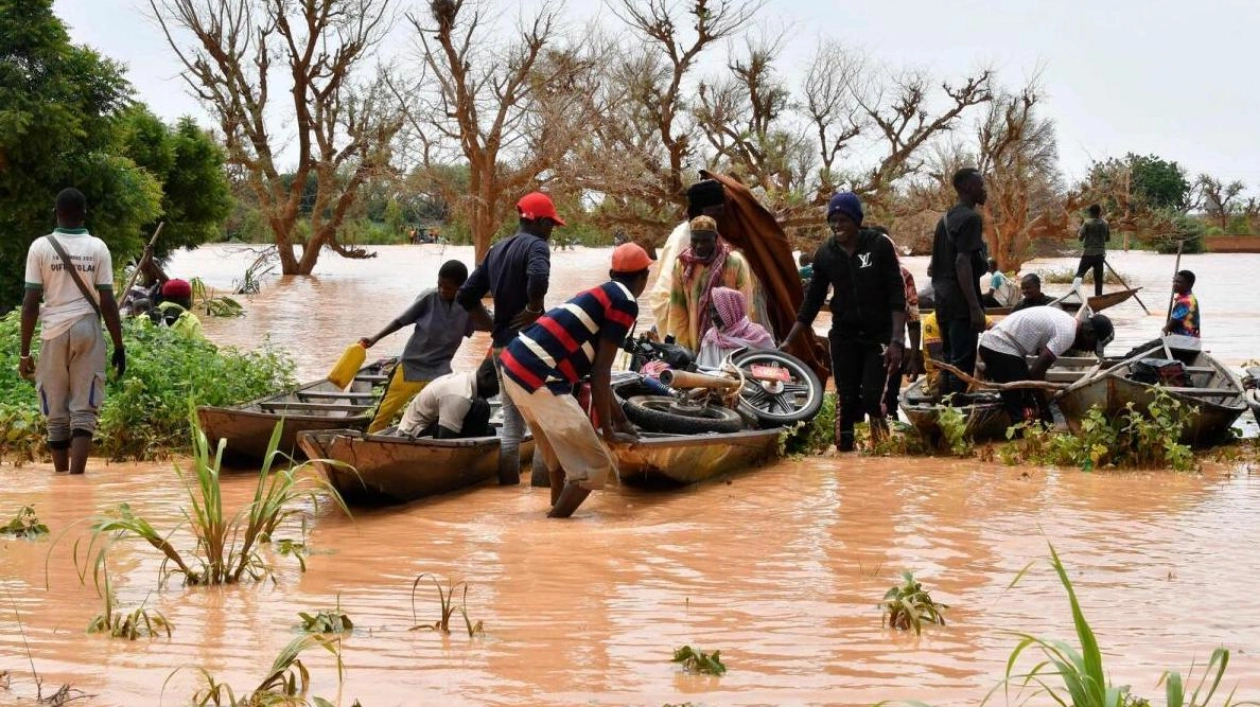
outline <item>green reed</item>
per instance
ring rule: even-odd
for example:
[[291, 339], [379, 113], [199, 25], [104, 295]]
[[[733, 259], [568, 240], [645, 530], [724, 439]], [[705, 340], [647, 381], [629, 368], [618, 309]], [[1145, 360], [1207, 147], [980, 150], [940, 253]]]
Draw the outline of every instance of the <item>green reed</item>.
[[684, 671], [698, 674], [721, 675], [726, 672], [727, 668], [720, 658], [720, 651], [714, 651], [710, 654], [685, 644], [683, 647], [675, 649], [671, 662], [680, 663]]
[[899, 585], [895, 585], [888, 590], [879, 605], [882, 611], [883, 623], [889, 627], [901, 630], [914, 630], [916, 634], [922, 634], [923, 623], [945, 625], [943, 612], [949, 608], [946, 604], [935, 602], [930, 595], [914, 577], [912, 572], [905, 570], [902, 574], [903, 582]]
[[[484, 634], [483, 622], [479, 620], [474, 623], [470, 618], [467, 609], [468, 584], [464, 582], [455, 583], [448, 578], [445, 588], [435, 574], [423, 573], [414, 580], [411, 595], [411, 604], [413, 616], [413, 625], [409, 631], [428, 630], [450, 635], [450, 621], [457, 610], [462, 616], [467, 634], [471, 638], [478, 634]], [[419, 622], [415, 601], [418, 588], [426, 578], [431, 582], [438, 594], [440, 609], [439, 619], [431, 624]], [[460, 605], [456, 606], [454, 602], [454, 595], [462, 589]]]

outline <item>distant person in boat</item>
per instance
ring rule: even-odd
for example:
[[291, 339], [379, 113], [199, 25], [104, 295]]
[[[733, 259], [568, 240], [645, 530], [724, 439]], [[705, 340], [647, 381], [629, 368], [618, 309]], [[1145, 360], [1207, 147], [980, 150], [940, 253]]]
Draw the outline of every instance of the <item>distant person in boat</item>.
[[[30, 243], [25, 264], [25, 290], [20, 312], [19, 375], [35, 381], [55, 473], [84, 474], [105, 392], [106, 345], [102, 330], [102, 319], [113, 343], [112, 365], [121, 378], [127, 366], [119, 311], [113, 292], [112, 257], [106, 244], [85, 229], [86, 199], [80, 190], [67, 188], [58, 193], [55, 202], [56, 229]], [[31, 351], [37, 322], [40, 326], [40, 348], [38, 362]]]
[[474, 315], [456, 303], [457, 292], [468, 279], [468, 269], [462, 261], [449, 260], [439, 268], [436, 287], [423, 291], [407, 309], [376, 334], [359, 340], [360, 345], [368, 350], [381, 340], [407, 326], [414, 328], [404, 347], [400, 362], [396, 367], [382, 397], [375, 416], [368, 429], [373, 434], [391, 425], [396, 414], [432, 381], [451, 372], [451, 361], [464, 339], [472, 335], [475, 329], [490, 330], [489, 316], [478, 322]]
[[[982, 307], [979, 276], [986, 268], [987, 257], [981, 216], [977, 208], [987, 202], [987, 192], [982, 174], [976, 168], [963, 168], [954, 174], [952, 182], [957, 195], [957, 203], [937, 224], [929, 270], [935, 295], [936, 315], [939, 322], [945, 362], [970, 375], [974, 373], [978, 336], [985, 328], [985, 313]], [[944, 373], [939, 385], [943, 394], [964, 392], [967, 386], [953, 375]]]
[[878, 230], [862, 228], [863, 212], [859, 198], [851, 192], [839, 192], [828, 201], [827, 223], [833, 235], [818, 248], [814, 258], [814, 272], [796, 320], [780, 348], [787, 349], [813, 322], [831, 290], [832, 326], [829, 335], [833, 374], [839, 401], [836, 430], [836, 446], [841, 452], [854, 450], [854, 425], [867, 416], [874, 439], [886, 431], [886, 394], [894, 375], [899, 380], [905, 340], [906, 296], [899, 261], [892, 240]]
[[709, 309], [713, 290], [720, 286], [738, 290], [744, 295], [746, 302], [752, 302], [754, 294], [751, 270], [743, 255], [736, 251], [719, 236], [715, 219], [701, 215], [690, 221], [690, 246], [677, 256], [677, 264], [673, 271], [668, 311], [662, 333], [666, 336], [673, 335], [677, 344], [697, 352], [701, 341], [711, 324]]
[[773, 338], [765, 328], [749, 319], [744, 295], [737, 290], [725, 287], [713, 289], [710, 306], [710, 314], [712, 325], [704, 335], [697, 359], [699, 365], [707, 367], [719, 367], [728, 355], [742, 349], [774, 349]]
[[493, 359], [487, 357], [476, 371], [454, 372], [437, 377], [428, 384], [409, 403], [398, 426], [398, 434], [410, 437], [433, 437], [439, 439], [452, 439], [489, 436], [494, 432], [490, 424], [491, 410], [488, 399], [499, 394], [499, 382]]
[[1181, 270], [1175, 275], [1173, 285], [1174, 296], [1172, 312], [1163, 330], [1164, 335], [1175, 335], [1196, 338], [1201, 338], [1201, 324], [1198, 300], [1192, 291], [1196, 279], [1195, 273], [1188, 270]]
[[[1005, 317], [979, 339], [979, 356], [984, 363], [986, 379], [999, 383], [1045, 379], [1047, 372], [1056, 359], [1072, 349], [1094, 353], [1102, 359], [1104, 348], [1114, 337], [1114, 326], [1105, 315], [1097, 314], [1082, 320], [1055, 307], [1032, 307]], [[1001, 391], [1002, 400], [1014, 424], [1039, 419], [1048, 423], [1053, 421], [1043, 398], [1028, 389]], [[1036, 357], [1036, 361], [1029, 367], [1026, 357]]]
[[809, 281], [812, 277], [813, 269], [813, 254], [807, 251], [800, 253], [798, 260], [799, 265], [798, 273], [802, 281], [803, 286], [807, 286]]
[[995, 259], [989, 258], [987, 262], [988, 281], [987, 290], [982, 298], [985, 307], [1004, 307], [1011, 306], [1016, 296], [1016, 287], [1011, 279], [1001, 272]]
[[1082, 283], [1084, 274], [1092, 269], [1095, 296], [1101, 296], [1103, 292], [1106, 245], [1110, 239], [1110, 231], [1108, 223], [1103, 219], [1101, 205], [1093, 204], [1088, 207], [1089, 217], [1083, 222], [1078, 232], [1078, 239], [1083, 245], [1083, 251], [1073, 284], [1074, 288]]
[[[631, 242], [614, 248], [609, 281], [575, 296], [522, 331], [502, 352], [503, 390], [533, 429], [536, 454], [542, 457], [550, 478], [551, 506], [549, 517], [570, 517], [593, 490], [601, 489], [615, 469], [615, 463], [604, 443], [633, 443], [635, 431], [614, 402], [610, 384], [612, 364], [638, 315], [637, 297], [646, 289], [651, 260], [643, 248]], [[593, 412], [601, 427], [597, 434], [590, 417], [572, 394], [574, 386], [589, 374]]]
[[204, 339], [201, 321], [193, 311], [191, 284], [183, 279], [167, 279], [161, 287], [161, 300], [154, 309], [160, 314], [161, 322], [173, 330], [191, 338]]
[[[490, 317], [481, 300], [488, 293], [492, 295], [494, 304], [492, 346], [496, 359], [521, 330], [535, 322], [543, 314], [545, 296], [549, 288], [550, 266], [549, 240], [555, 227], [567, 225], [558, 214], [551, 198], [539, 191], [523, 196], [517, 203], [519, 228], [516, 234], [494, 245], [458, 292], [456, 300], [464, 309], [486, 319]], [[519, 484], [520, 464], [519, 446], [525, 433], [525, 422], [510, 399], [503, 398], [504, 423], [500, 434], [499, 483], [505, 485]], [[536, 472], [532, 480], [533, 485], [544, 485], [545, 480]]]
[[1041, 279], [1036, 273], [1029, 273], [1021, 278], [1020, 285], [1022, 299], [1013, 306], [1012, 313], [1032, 307], [1049, 305], [1055, 300], [1049, 296], [1044, 294], [1041, 290]]

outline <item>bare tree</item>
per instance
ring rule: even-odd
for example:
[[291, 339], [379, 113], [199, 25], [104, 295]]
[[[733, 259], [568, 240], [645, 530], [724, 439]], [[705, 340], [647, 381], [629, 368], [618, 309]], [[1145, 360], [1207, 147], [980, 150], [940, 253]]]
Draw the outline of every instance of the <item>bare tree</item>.
[[[365, 179], [389, 170], [390, 142], [401, 126], [401, 118], [379, 79], [359, 85], [358, 69], [368, 60], [391, 23], [390, 0], [148, 0], [169, 44], [183, 63], [185, 82], [219, 120], [230, 164], [240, 166], [276, 241], [284, 274], [310, 274], [325, 245], [348, 257], [366, 257], [368, 253], [341, 245], [336, 237]], [[281, 95], [292, 99], [290, 120], [280, 121], [271, 95], [272, 81], [281, 78]], [[272, 130], [280, 123], [297, 134], [292, 148]], [[310, 179], [317, 181], [314, 204], [302, 204]], [[305, 206], [309, 211], [309, 236], [297, 228]], [[296, 167], [285, 174], [276, 162], [292, 159]], [[299, 260], [293, 246], [304, 246]]]
[[1240, 197], [1245, 189], [1244, 183], [1240, 181], [1225, 183], [1205, 173], [1199, 175], [1194, 184], [1193, 191], [1197, 207], [1202, 209], [1211, 220], [1223, 231], [1228, 230], [1230, 218], [1242, 208]]
[[863, 111], [857, 100], [855, 89], [866, 66], [862, 57], [843, 48], [839, 43], [828, 41], [820, 44], [810, 64], [801, 87], [804, 98], [804, 111], [816, 134], [820, 161], [817, 199], [827, 199], [837, 188], [836, 160], [863, 131], [867, 124]]
[[[568, 143], [587, 117], [573, 98], [582, 75], [594, 68], [595, 60], [577, 47], [558, 48], [558, 8], [546, 9], [520, 26], [513, 41], [505, 42], [495, 35], [492, 22], [476, 4], [462, 0], [430, 0], [427, 15], [407, 14], [416, 33], [421, 59], [421, 75], [413, 86], [394, 86], [408, 107], [408, 124], [419, 147], [420, 164], [470, 226], [478, 260], [483, 257], [514, 198], [544, 182], [546, 173], [562, 158]], [[449, 183], [442, 187], [441, 174], [456, 162], [468, 164], [466, 192], [459, 196]]]

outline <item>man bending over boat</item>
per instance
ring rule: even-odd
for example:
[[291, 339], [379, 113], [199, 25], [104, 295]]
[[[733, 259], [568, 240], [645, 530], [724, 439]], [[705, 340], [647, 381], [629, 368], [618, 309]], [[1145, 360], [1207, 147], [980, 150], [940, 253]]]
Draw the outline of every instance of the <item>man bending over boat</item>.
[[440, 376], [429, 383], [409, 404], [398, 427], [399, 434], [410, 437], [433, 437], [439, 439], [452, 439], [487, 436], [494, 434], [489, 422], [492, 411], [487, 399], [499, 394], [499, 383], [493, 360], [487, 358], [476, 371], [456, 372]]
[[610, 383], [612, 363], [638, 315], [637, 297], [646, 289], [651, 259], [640, 245], [629, 243], [614, 248], [609, 282], [581, 293], [560, 306], [549, 311], [510, 342], [501, 354], [504, 393], [512, 400], [534, 433], [536, 457], [541, 455], [549, 474], [552, 506], [548, 517], [570, 517], [593, 489], [601, 489], [616, 465], [571, 390], [588, 373], [591, 379], [591, 397], [604, 442], [634, 442], [634, 431], [614, 403]]
[[405, 346], [401, 359], [383, 395], [376, 414], [368, 429], [369, 433], [379, 432], [389, 426], [398, 411], [435, 379], [451, 373], [451, 361], [463, 340], [476, 329], [486, 331], [490, 328], [489, 316], [478, 318], [479, 312], [471, 313], [456, 303], [456, 294], [468, 278], [468, 268], [459, 260], [449, 260], [439, 268], [437, 287], [423, 291], [410, 306], [376, 335], [360, 339], [359, 343], [365, 348], [370, 348], [380, 340], [409, 325], [415, 326]]
[[[1081, 321], [1058, 308], [1042, 306], [1025, 309], [1007, 316], [980, 337], [979, 355], [985, 366], [986, 377], [993, 382], [1002, 383], [1032, 380], [1044, 380], [1048, 370], [1058, 357], [1072, 349], [1095, 352], [1101, 359], [1105, 346], [1114, 338], [1114, 327], [1106, 316], [1099, 313]], [[1034, 392], [1028, 389], [1001, 391], [1001, 398], [1014, 424], [1038, 418], [1048, 423], [1052, 421], [1048, 409]], [[1027, 362], [1029, 355], [1037, 359], [1030, 368]]]

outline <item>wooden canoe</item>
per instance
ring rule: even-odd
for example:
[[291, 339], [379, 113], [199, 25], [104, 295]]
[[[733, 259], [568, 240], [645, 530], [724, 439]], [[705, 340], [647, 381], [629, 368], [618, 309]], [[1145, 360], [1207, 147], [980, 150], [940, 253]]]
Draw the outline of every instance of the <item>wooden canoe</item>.
[[[497, 436], [457, 439], [413, 438], [391, 435], [370, 435], [358, 430], [312, 430], [298, 434], [298, 444], [306, 455], [349, 505], [379, 505], [404, 503], [473, 486], [497, 477], [500, 442]], [[528, 471], [534, 448], [532, 437], [526, 436], [520, 448], [523, 469]]]
[[360, 369], [349, 389], [344, 392], [325, 379], [306, 383], [292, 389], [277, 392], [250, 402], [228, 407], [198, 406], [197, 415], [202, 429], [213, 447], [221, 439], [228, 440], [224, 460], [229, 466], [256, 465], [262, 461], [276, 423], [283, 420], [283, 430], [278, 450], [302, 459], [297, 439], [299, 433], [305, 431], [343, 429], [365, 429], [373, 417], [379, 388], [385, 384], [395, 360], [389, 359], [372, 363]]
[[1165, 387], [1130, 380], [1130, 366], [1144, 358], [1166, 358], [1164, 346], [1154, 346], [1105, 369], [1100, 369], [1058, 394], [1056, 398], [1072, 430], [1078, 432], [1081, 422], [1092, 408], [1099, 407], [1110, 419], [1120, 415], [1131, 402], [1139, 412], [1145, 412], [1148, 405], [1156, 399], [1158, 389], [1197, 410], [1184, 428], [1180, 441], [1196, 448], [1208, 447], [1230, 439], [1230, 427], [1248, 408], [1242, 384], [1235, 374], [1205, 352], [1177, 350], [1176, 355], [1187, 364], [1187, 372], [1191, 385], [1186, 387]]
[[761, 430], [748, 430], [722, 434], [680, 435], [649, 433], [641, 433], [640, 442], [628, 445], [615, 445], [612, 450], [618, 466], [618, 474], [622, 483], [641, 486], [662, 485], [674, 486], [690, 484], [762, 464], [776, 456], [780, 428]]
[[[1111, 292], [1098, 296], [1092, 296], [1088, 298], [1090, 310], [1096, 313], [1119, 304], [1132, 298], [1141, 288], [1139, 287]], [[1080, 309], [1081, 304], [1079, 300], [1067, 299], [1073, 296], [1071, 292], [1053, 301], [1051, 306], [1057, 306], [1067, 312], [1074, 313]], [[987, 307], [985, 311], [987, 316], [1001, 316], [1008, 315], [1012, 312], [1013, 306], [1006, 307]], [[923, 313], [933, 310], [924, 308]]]
[[[1005, 439], [1006, 431], [1013, 424], [1010, 416], [1002, 405], [999, 394], [994, 391], [972, 391], [966, 396], [965, 404], [954, 406], [955, 410], [962, 412], [966, 421], [964, 434], [973, 441], [979, 442]], [[909, 386], [901, 395], [900, 408], [912, 426], [926, 439], [935, 444], [944, 437], [939, 418], [946, 408], [934, 397], [926, 392], [927, 379], [920, 379]], [[1097, 359], [1092, 356], [1064, 356], [1058, 358], [1046, 375], [1047, 382], [1070, 383], [1078, 380], [1092, 371], [1097, 366]], [[1035, 357], [1029, 357], [1029, 365], [1035, 361]]]

